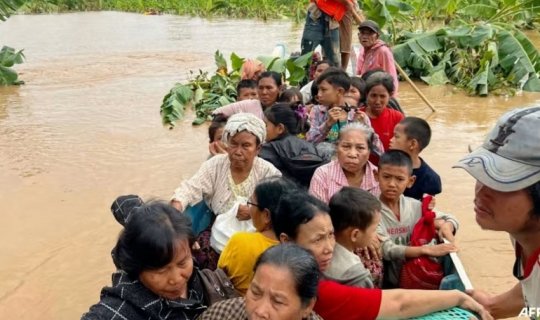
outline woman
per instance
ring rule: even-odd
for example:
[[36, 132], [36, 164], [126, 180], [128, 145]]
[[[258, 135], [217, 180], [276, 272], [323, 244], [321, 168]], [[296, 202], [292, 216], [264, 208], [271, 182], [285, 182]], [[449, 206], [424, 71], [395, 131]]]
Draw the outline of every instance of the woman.
[[287, 103], [279, 103], [270, 108], [265, 111], [265, 119], [267, 138], [267, 143], [263, 144], [259, 156], [273, 164], [285, 176], [294, 180], [304, 187], [308, 187], [314, 172], [318, 167], [327, 161], [319, 156], [313, 144], [298, 138], [297, 134], [304, 132], [306, 117], [303, 106], [296, 104], [291, 105]]
[[[440, 290], [433, 291], [427, 290], [409, 290], [397, 289], [391, 290], [369, 289], [345, 286], [333, 281], [322, 279], [319, 284], [319, 293], [314, 309], [323, 319], [329, 320], [392, 318], [409, 318], [457, 306], [469, 309], [481, 315], [482, 319], [492, 319], [483, 307], [466, 294], [455, 290], [448, 291]], [[326, 271], [330, 265], [335, 244], [334, 231], [327, 205], [316, 198], [301, 192], [283, 196], [276, 215], [273, 221], [274, 230], [281, 242], [292, 242], [312, 252], [319, 265], [320, 272]]]
[[282, 178], [275, 177], [263, 180], [256, 186], [255, 190], [248, 203], [250, 216], [254, 226], [257, 232], [237, 232], [230, 239], [221, 254], [217, 266], [225, 271], [236, 289], [243, 294], [245, 294], [253, 275], [253, 270], [257, 257], [268, 248], [279, 243], [272, 227], [272, 220], [271, 216], [274, 214], [281, 197], [285, 192], [293, 192], [296, 188], [292, 182]]
[[332, 196], [345, 186], [351, 186], [360, 188], [365, 190], [377, 197], [380, 195], [380, 190], [374, 176], [374, 172], [378, 168], [368, 161], [369, 156], [373, 149], [374, 133], [372, 129], [360, 123], [352, 123], [345, 126], [340, 132], [336, 148], [337, 159], [318, 168], [314, 174], [310, 184], [309, 192], [327, 204]]
[[[242, 113], [230, 117], [224, 129], [223, 141], [227, 143], [227, 154], [217, 155], [206, 161], [192, 178], [181, 183], [180, 187], [175, 190], [171, 203], [175, 207], [180, 210], [198, 203], [204, 199], [211, 211], [216, 215], [226, 213], [244, 199], [248, 199], [252, 194], [257, 183], [265, 178], [273, 176], [280, 176], [281, 174], [272, 164], [256, 156], [257, 155], [266, 137], [266, 129], [263, 121], [252, 114]], [[201, 254], [196, 256], [201, 268], [215, 269], [219, 253], [209, 246], [210, 230], [208, 228], [199, 235], [198, 242], [201, 247]], [[239, 204], [236, 216], [239, 221], [250, 220], [249, 208], [246, 204]], [[192, 215], [195, 221], [201, 217], [196, 214]], [[233, 230], [222, 230], [228, 234]]]
[[221, 114], [228, 118], [229, 117], [234, 114], [243, 112], [247, 113], [251, 113], [262, 119], [264, 118], [263, 112], [274, 104], [278, 99], [281, 91], [282, 83], [281, 75], [276, 72], [268, 71], [260, 74], [257, 83], [258, 100], [249, 100], [239, 101], [216, 109], [212, 114]]
[[[130, 216], [113, 250], [114, 263], [119, 270], [112, 275], [112, 286], [102, 289], [100, 302], [91, 307], [89, 311], [82, 316], [82, 320], [105, 319], [128, 319], [132, 320], [161, 319], [165, 315], [172, 319], [194, 319], [206, 309], [205, 294], [201, 280], [193, 265], [191, 250], [194, 240], [190, 220], [174, 208], [162, 202], [151, 202], [125, 212]], [[119, 219], [115, 212], [115, 216], [122, 223], [126, 217]]]
[[222, 301], [209, 308], [199, 319], [204, 320], [252, 320], [256, 319], [279, 320], [299, 320], [303, 319], [316, 320], [321, 318], [312, 312], [317, 295], [317, 288], [319, 280], [318, 264], [313, 255], [301, 247], [291, 244], [284, 244], [269, 248], [259, 257], [255, 265], [253, 280], [250, 285], [245, 298], [238, 298]]
[[393, 135], [394, 128], [404, 117], [404, 115], [398, 111], [388, 107], [389, 100], [394, 91], [394, 85], [391, 76], [385, 73], [376, 73], [369, 77], [366, 83], [366, 106], [360, 109], [368, 115], [368, 116], [375, 133], [377, 133], [385, 150], [389, 149], [390, 141]]

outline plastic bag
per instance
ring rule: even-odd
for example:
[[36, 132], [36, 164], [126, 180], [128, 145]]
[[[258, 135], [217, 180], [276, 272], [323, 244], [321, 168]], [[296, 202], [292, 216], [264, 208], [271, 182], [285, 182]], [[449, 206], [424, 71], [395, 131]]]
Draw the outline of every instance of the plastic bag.
[[216, 219], [212, 227], [211, 234], [210, 245], [216, 252], [221, 253], [227, 243], [234, 233], [242, 231], [247, 231], [251, 232], [255, 231], [251, 220], [241, 221], [236, 218], [239, 205], [248, 203], [246, 198], [239, 198], [237, 201], [229, 211], [225, 213], [217, 215]]

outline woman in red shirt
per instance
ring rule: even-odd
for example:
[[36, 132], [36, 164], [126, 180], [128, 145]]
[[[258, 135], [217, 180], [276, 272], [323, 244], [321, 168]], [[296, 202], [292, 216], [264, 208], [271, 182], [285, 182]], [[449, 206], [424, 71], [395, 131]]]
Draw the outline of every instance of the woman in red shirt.
[[[482, 319], [492, 319], [485, 309], [466, 294], [456, 290], [443, 291], [395, 289], [391, 290], [369, 289], [345, 286], [330, 280], [322, 279], [319, 284], [317, 301], [314, 309], [324, 320], [334, 320], [361, 319], [365, 320], [381, 318], [409, 318], [457, 306], [469, 309], [481, 315]], [[320, 271], [325, 271], [330, 265], [335, 244], [334, 231], [327, 205], [318, 199], [303, 192], [296, 192], [283, 196], [278, 209], [272, 217], [273, 229], [281, 242], [293, 242], [311, 251], [319, 264]]]
[[[370, 76], [366, 81], [366, 105], [361, 108], [369, 117], [374, 130], [378, 135], [383, 145], [384, 150], [388, 150], [391, 139], [393, 135], [394, 128], [405, 116], [400, 112], [388, 107], [389, 100], [394, 91], [394, 86], [392, 77], [388, 74], [384, 72], [377, 72]], [[378, 157], [375, 159], [369, 158], [374, 164], [378, 164]]]

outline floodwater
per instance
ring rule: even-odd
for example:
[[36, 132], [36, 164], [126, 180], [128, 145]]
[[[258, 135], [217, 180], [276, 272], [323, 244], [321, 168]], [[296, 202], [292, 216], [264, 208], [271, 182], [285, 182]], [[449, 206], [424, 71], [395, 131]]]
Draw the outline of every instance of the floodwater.
[[[27, 61], [17, 67], [25, 86], [0, 89], [0, 319], [75, 319], [98, 300], [100, 288], [110, 283], [110, 275], [113, 270], [110, 253], [120, 228], [108, 209], [116, 195], [134, 193], [144, 197], [167, 198], [182, 179], [190, 177], [207, 156], [206, 127], [191, 127], [190, 116], [171, 131], [161, 126], [159, 112], [160, 101], [175, 82], [186, 80], [191, 69], [213, 69], [213, 52], [218, 48], [228, 55], [233, 51], [244, 57], [270, 54], [277, 43], [284, 43], [290, 48], [299, 48], [301, 28], [285, 21], [265, 23], [241, 20], [208, 20], [174, 16], [147, 16], [125, 13], [102, 12], [33, 16], [15, 16], [0, 25], [0, 43], [25, 50]], [[473, 180], [462, 171], [449, 168], [472, 146], [478, 146], [496, 118], [508, 109], [540, 100], [540, 95], [524, 93], [514, 98], [471, 98], [449, 87], [420, 87], [438, 110], [433, 114], [406, 83], [401, 83], [400, 99], [408, 114], [427, 118], [433, 129], [433, 138], [423, 157], [442, 175], [444, 191], [436, 203], [440, 209], [454, 213], [463, 223], [459, 234], [460, 254], [475, 286], [493, 292], [499, 292], [514, 282], [511, 276], [512, 251], [506, 234], [483, 231], [475, 224], [472, 209]], [[540, 43], [539, 34], [534, 34], [536, 44]]]

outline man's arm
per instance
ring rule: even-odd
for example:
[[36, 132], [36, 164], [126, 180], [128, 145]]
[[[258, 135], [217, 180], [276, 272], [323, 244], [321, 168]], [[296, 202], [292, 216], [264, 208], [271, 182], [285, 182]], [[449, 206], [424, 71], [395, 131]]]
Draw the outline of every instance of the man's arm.
[[495, 319], [502, 318], [516, 317], [525, 306], [525, 304], [520, 284], [518, 282], [512, 289], [496, 296], [492, 296], [481, 290], [472, 290], [468, 292], [472, 297], [486, 308], [492, 315]]

